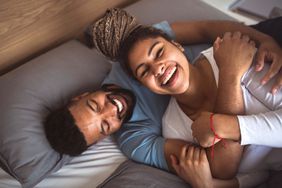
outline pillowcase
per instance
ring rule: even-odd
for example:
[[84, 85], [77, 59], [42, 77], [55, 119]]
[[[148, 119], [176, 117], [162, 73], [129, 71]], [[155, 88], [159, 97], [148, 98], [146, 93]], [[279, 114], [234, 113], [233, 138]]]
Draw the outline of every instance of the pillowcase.
[[66, 103], [72, 97], [84, 91], [89, 91], [97, 89], [111, 67], [110, 63], [94, 51], [89, 49], [81, 44], [77, 41], [70, 41], [34, 59], [13, 71], [3, 75], [0, 79], [0, 122], [0, 166], [7, 172], [20, 182], [24, 188], [33, 187], [50, 173], [58, 170], [65, 164], [71, 160], [70, 156], [65, 155], [60, 159], [60, 155], [51, 148], [45, 136], [43, 126], [43, 122], [49, 111], [53, 110]]
[[140, 188], [150, 187], [159, 188], [189, 188], [190, 186], [176, 175], [172, 174], [162, 170], [145, 165], [134, 162], [130, 160], [127, 160], [120, 165], [104, 182], [96, 188], [133, 188], [131, 187]]

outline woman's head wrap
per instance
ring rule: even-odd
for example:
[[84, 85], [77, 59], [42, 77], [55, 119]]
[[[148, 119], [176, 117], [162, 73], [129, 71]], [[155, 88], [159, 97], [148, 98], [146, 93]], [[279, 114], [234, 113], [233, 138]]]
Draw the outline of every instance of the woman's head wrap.
[[117, 60], [119, 55], [119, 51], [122, 43], [128, 37], [130, 33], [138, 27], [141, 25], [137, 23], [137, 22], [136, 18], [129, 14], [125, 11], [121, 9], [114, 8], [112, 9], [108, 9], [103, 17], [97, 21], [94, 25], [93, 30], [93, 42], [97, 50], [103, 54], [107, 57], [112, 60]]

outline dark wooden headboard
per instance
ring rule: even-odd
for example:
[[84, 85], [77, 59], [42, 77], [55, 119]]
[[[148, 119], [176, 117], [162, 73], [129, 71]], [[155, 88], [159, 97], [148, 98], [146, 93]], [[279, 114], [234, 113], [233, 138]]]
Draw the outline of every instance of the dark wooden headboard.
[[96, 20], [104, 13], [107, 8], [118, 7], [124, 7], [138, 0], [8, 0], [0, 0], [0, 75], [20, 65], [34, 57], [70, 39], [77, 38], [83, 42], [83, 33], [88, 24]]

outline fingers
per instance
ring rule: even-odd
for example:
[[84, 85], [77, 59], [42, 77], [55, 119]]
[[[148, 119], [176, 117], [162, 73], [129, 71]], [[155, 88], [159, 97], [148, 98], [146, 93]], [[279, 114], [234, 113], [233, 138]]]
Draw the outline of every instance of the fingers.
[[231, 32], [226, 32], [225, 34], [224, 32], [223, 40], [227, 40], [231, 38], [232, 35]]
[[240, 39], [242, 35], [240, 32], [237, 31], [233, 33], [232, 37], [235, 39]]
[[196, 162], [198, 162], [200, 157], [200, 148], [196, 147], [194, 149], [193, 160]]
[[[250, 40], [250, 37], [248, 35], [244, 35], [240, 32], [238, 31], [233, 33], [229, 32], [226, 32], [224, 35], [222, 41], [221, 39], [221, 43], [223, 40], [227, 40], [232, 38], [233, 39], [242, 40], [244, 42], [248, 43], [252, 46], [255, 47], [255, 45], [256, 45], [254, 41]], [[217, 42], [218, 39], [217, 38], [215, 42]]]
[[271, 91], [273, 95], [277, 93], [280, 88], [282, 88], [282, 74], [281, 71], [273, 86], [272, 87]]
[[273, 61], [269, 69], [262, 79], [261, 82], [263, 84], [267, 83], [272, 77], [278, 73], [281, 67], [281, 66], [277, 59], [275, 59], [277, 58], [273, 56], [272, 59]]
[[195, 150], [194, 146], [189, 146], [188, 149], [188, 151], [186, 159], [189, 160], [193, 159], [194, 153], [194, 148]]
[[170, 155], [171, 160], [171, 164], [174, 166], [178, 164], [178, 161], [175, 155]]
[[217, 51], [219, 47], [222, 40], [223, 39], [221, 39], [218, 37], [217, 37], [213, 45], [214, 51]]
[[200, 157], [199, 157], [201, 161], [207, 160], [206, 150], [202, 148], [200, 151]]
[[186, 144], [188, 145], [183, 146], [181, 150], [180, 158], [180, 162], [183, 161], [192, 160], [190, 161], [194, 160], [198, 160], [200, 156], [200, 148], [197, 147], [192, 145]]
[[263, 49], [259, 48], [256, 58], [256, 71], [261, 71], [263, 69], [265, 60], [266, 59], [267, 51]]
[[177, 173], [178, 174], [180, 172], [180, 168], [178, 160], [177, 160], [176, 156], [172, 155], [170, 155], [171, 163], [172, 166]]
[[247, 35], [242, 35], [242, 39], [243, 41], [248, 42], [250, 41], [250, 44], [252, 42], [255, 44], [254, 41], [251, 41], [250, 40], [249, 36]]

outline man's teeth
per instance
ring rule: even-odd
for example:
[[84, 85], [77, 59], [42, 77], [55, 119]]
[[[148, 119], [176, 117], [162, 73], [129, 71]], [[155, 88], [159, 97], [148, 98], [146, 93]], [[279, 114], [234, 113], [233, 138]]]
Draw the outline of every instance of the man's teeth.
[[176, 70], [176, 67], [174, 67], [168, 74], [166, 78], [165, 79], [162, 84], [165, 85], [169, 80], [172, 76]]
[[118, 107], [118, 111], [121, 112], [123, 110], [123, 106], [121, 102], [117, 99], [113, 99], [113, 100], [117, 106]]

